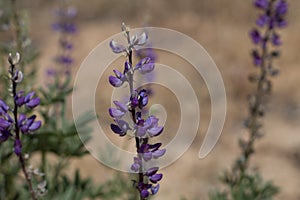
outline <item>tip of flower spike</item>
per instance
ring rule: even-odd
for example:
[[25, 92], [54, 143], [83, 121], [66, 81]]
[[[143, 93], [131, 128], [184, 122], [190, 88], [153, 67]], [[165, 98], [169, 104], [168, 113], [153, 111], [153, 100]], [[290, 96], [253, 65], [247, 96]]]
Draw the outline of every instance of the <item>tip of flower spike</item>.
[[8, 61], [11, 65], [15, 65], [19, 64], [21, 60], [21, 56], [20, 53], [16, 52], [16, 54], [14, 55], [11, 53], [9, 53]]

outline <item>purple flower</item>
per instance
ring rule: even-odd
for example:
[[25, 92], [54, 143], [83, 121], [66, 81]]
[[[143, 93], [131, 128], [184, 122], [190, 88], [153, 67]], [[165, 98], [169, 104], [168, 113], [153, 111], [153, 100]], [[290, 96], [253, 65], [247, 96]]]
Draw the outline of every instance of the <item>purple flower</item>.
[[74, 62], [72, 57], [63, 55], [56, 57], [56, 62], [61, 64], [64, 65], [70, 65]]
[[119, 87], [127, 80], [125, 75], [119, 71], [117, 70], [113, 70], [113, 71], [115, 75], [116, 76], [109, 76], [109, 81], [111, 85], [115, 87]]
[[133, 172], [138, 172], [141, 166], [142, 162], [138, 157], [134, 157], [134, 162], [131, 166], [131, 170], [135, 171]]
[[281, 17], [277, 17], [279, 18], [276, 18], [276, 23], [279, 28], [283, 28], [287, 26], [287, 21]]
[[14, 98], [17, 105], [18, 106], [20, 107], [25, 104], [25, 102], [24, 91], [21, 91], [17, 92], [15, 97]]
[[33, 98], [33, 97], [35, 94], [35, 92], [31, 92], [27, 94], [24, 100], [24, 104], [25, 103], [27, 108], [32, 109], [39, 105], [40, 103], [40, 98], [38, 97]]
[[275, 10], [277, 15], [285, 15], [287, 13], [288, 9], [288, 5], [286, 1], [284, 0], [280, 0], [276, 3]]
[[18, 106], [20, 107], [24, 105], [25, 104], [28, 109], [32, 109], [39, 105], [40, 103], [40, 98], [36, 97], [34, 99], [35, 92], [32, 92], [28, 93], [25, 97], [24, 95], [24, 91], [19, 91], [14, 98], [17, 105]]
[[58, 73], [57, 74], [57, 70], [49, 68], [46, 70], [46, 75], [49, 76], [55, 77]]
[[114, 104], [118, 107], [116, 108], [109, 108], [109, 113], [111, 117], [116, 118], [120, 118], [125, 115], [128, 110], [127, 106], [118, 101], [114, 101]]
[[29, 134], [27, 133], [33, 132], [37, 130], [41, 127], [41, 121], [35, 121], [36, 117], [36, 115], [32, 115], [31, 117], [27, 118], [26, 118], [25, 114], [20, 114], [18, 121], [18, 124], [22, 133], [25, 134]]
[[121, 136], [125, 136], [127, 132], [127, 131], [131, 129], [129, 125], [126, 121], [119, 119], [115, 119], [116, 124], [111, 124], [111, 130], [115, 133]]
[[60, 40], [60, 45], [62, 48], [63, 49], [68, 50], [72, 50], [74, 46], [72, 43], [66, 40]]
[[0, 115], [2, 115], [6, 113], [7, 113], [8, 109], [9, 111], [9, 106], [2, 100], [0, 98]]
[[147, 105], [148, 103], [148, 98], [147, 91], [144, 89], [142, 89], [142, 90], [138, 92], [138, 105], [140, 109], [141, 109]]
[[280, 38], [280, 36], [278, 34], [274, 32], [271, 39], [273, 44], [273, 45], [278, 46], [282, 44]]
[[161, 174], [155, 174], [149, 177], [149, 178], [152, 183], [156, 183], [162, 179], [163, 175]]
[[154, 65], [154, 62], [150, 59], [152, 58], [147, 57], [143, 59], [135, 66], [135, 68], [134, 69], [139, 71], [142, 74], [146, 74], [152, 71], [153, 71], [155, 63]]
[[253, 50], [252, 54], [253, 60], [254, 65], [257, 66], [261, 65], [262, 61], [262, 59], [257, 50]]
[[144, 188], [141, 192], [141, 196], [144, 198], [150, 197], [149, 196], [149, 191], [145, 189]]
[[158, 191], [160, 187], [160, 186], [158, 183], [156, 186], [152, 186], [151, 189], [152, 195], [155, 195]]
[[0, 143], [5, 142], [11, 135], [9, 131], [7, 130], [1, 130], [1, 127], [0, 129]]
[[6, 120], [2, 118], [0, 118], [0, 131], [8, 130], [9, 128], [12, 124], [12, 123], [7, 120]]
[[110, 46], [113, 52], [115, 53], [119, 53], [126, 52], [126, 49], [123, 45], [119, 44], [113, 40], [110, 41]]
[[261, 14], [263, 15], [260, 15], [258, 19], [256, 20], [256, 24], [260, 27], [262, 27], [266, 25], [266, 23], [267, 25], [269, 21], [269, 17], [265, 14]]
[[52, 26], [52, 29], [55, 31], [69, 34], [73, 34], [77, 32], [77, 28], [76, 28], [75, 24], [74, 24], [71, 22], [56, 22], [58, 23], [54, 23]]
[[254, 5], [259, 8], [266, 9], [268, 8], [269, 4], [268, 0], [254, 0]]
[[163, 128], [162, 126], [158, 126], [158, 118], [154, 117], [155, 116], [151, 116], [145, 121], [142, 119], [137, 119], [138, 121], [136, 128], [136, 132], [137, 136], [142, 137], [144, 137], [146, 134], [147, 133], [149, 137], [153, 137], [157, 136], [161, 134], [163, 130]]
[[152, 156], [155, 160], [156, 159], [162, 156], [166, 153], [166, 149], [160, 149], [152, 152]]
[[14, 142], [14, 151], [17, 156], [20, 156], [22, 151], [22, 145], [20, 140], [18, 139], [17, 138]]
[[154, 64], [157, 59], [157, 54], [156, 56], [155, 52], [151, 46], [149, 46], [151, 45], [147, 46], [147, 48], [141, 48], [136, 51], [137, 56], [141, 59], [149, 57], [147, 58], [150, 58], [151, 62], [154, 62]]
[[149, 176], [147, 177], [152, 176], [157, 173], [157, 172], [159, 168], [157, 167], [153, 167], [149, 169], [148, 169], [146, 173], [146, 176]]
[[255, 29], [251, 31], [250, 34], [251, 37], [254, 44], [256, 44], [260, 43], [260, 42], [262, 39], [260, 34], [258, 30]]

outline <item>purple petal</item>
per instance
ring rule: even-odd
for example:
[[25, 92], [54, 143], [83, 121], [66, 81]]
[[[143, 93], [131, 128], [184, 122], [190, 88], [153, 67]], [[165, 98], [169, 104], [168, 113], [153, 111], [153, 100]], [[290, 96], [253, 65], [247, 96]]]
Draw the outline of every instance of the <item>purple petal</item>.
[[166, 149], [160, 149], [158, 150], [157, 150], [153, 152], [152, 153], [153, 158], [156, 159], [164, 155], [166, 151]]
[[117, 87], [119, 87], [123, 84], [123, 80], [122, 82], [119, 78], [113, 76], [109, 76], [109, 81], [112, 86]]
[[143, 126], [138, 126], [136, 132], [138, 137], [142, 137], [145, 136], [146, 132], [146, 128], [142, 127]]
[[113, 124], [109, 125], [111, 126], [111, 130], [115, 133], [120, 135], [121, 136], [125, 136], [126, 134], [127, 133], [123, 131], [118, 125]]
[[1, 118], [0, 119], [0, 129], [1, 127], [4, 131], [4, 129], [8, 129], [10, 127], [11, 123], [6, 120], [5, 120]]
[[30, 99], [34, 96], [35, 92], [31, 92], [27, 94], [25, 98], [25, 101], [26, 103], [30, 101]]
[[138, 102], [139, 102], [137, 97], [133, 97], [132, 99], [131, 97], [130, 103], [131, 101], [131, 105], [134, 109], [135, 108], [138, 106]]
[[161, 174], [156, 174], [154, 175], [149, 178], [152, 183], [156, 183], [162, 179], [163, 175]]
[[134, 69], [136, 70], [141, 68], [143, 66], [141, 65], [148, 64], [151, 60], [151, 59], [147, 57], [145, 58], [144, 58], [138, 62], [138, 63], [135, 67]]
[[148, 134], [152, 137], [157, 136], [161, 134], [164, 128], [165, 127], [161, 126], [159, 127], [154, 127], [147, 130]]
[[24, 134], [27, 134], [29, 130], [28, 124], [23, 124], [25, 125], [22, 125], [20, 129], [22, 130], [20, 131]]
[[122, 117], [125, 113], [122, 111], [116, 108], [109, 108], [109, 112], [110, 116], [114, 118], [118, 118]]
[[139, 68], [139, 72], [142, 74], [146, 74], [149, 73], [154, 70], [155, 64], [152, 62], [142, 65], [140, 69]]
[[124, 46], [117, 43], [113, 40], [110, 41], [110, 46], [113, 52], [116, 53], [121, 53], [127, 50], [126, 49]]
[[148, 169], [146, 173], [146, 175], [149, 176], [147, 177], [152, 176], [157, 173], [157, 172], [159, 168], [157, 167], [153, 167], [149, 169]]
[[32, 116], [28, 118], [26, 123], [30, 125], [33, 123], [36, 118], [36, 115], [32, 115]]
[[141, 166], [137, 163], [135, 163], [131, 165], [131, 170], [135, 172], [139, 172], [138, 171], [140, 167]]
[[26, 102], [26, 106], [30, 109], [32, 109], [40, 104], [40, 98], [36, 97], [38, 98], [35, 98], [31, 99], [27, 104]]
[[121, 79], [125, 78], [124, 77], [123, 73], [115, 69], [113, 71], [117, 78]]
[[6, 141], [10, 136], [10, 132], [6, 130], [2, 130], [4, 131], [0, 131], [0, 143]]
[[268, 0], [255, 0], [254, 3], [255, 6], [259, 8], [266, 9], [268, 8], [269, 4]]
[[147, 153], [142, 153], [142, 156], [145, 161], [148, 161], [152, 159], [152, 153], [150, 152], [145, 152]]
[[264, 26], [268, 23], [269, 19], [270, 18], [266, 15], [264, 14], [260, 16], [259, 17], [256, 21], [256, 23], [259, 27], [263, 27]]
[[24, 114], [20, 114], [18, 120], [19, 126], [21, 126], [21, 125], [26, 118], [26, 115]]
[[262, 61], [262, 59], [259, 54], [257, 50], [254, 50], [252, 53], [253, 61], [254, 65], [258, 66], [261, 65]]
[[148, 195], [150, 195], [148, 190], [147, 189], [143, 189], [141, 192], [141, 193], [142, 198], [146, 198], [150, 196]]
[[3, 112], [7, 112], [9, 109], [9, 107], [7, 105], [4, 101], [0, 99], [0, 109], [2, 112], [0, 112], [0, 114]]
[[37, 121], [37, 122], [32, 123], [30, 127], [29, 126], [29, 131], [34, 131], [38, 130], [41, 126], [41, 121]]
[[131, 67], [130, 63], [126, 60], [125, 64], [124, 65], [124, 74], [128, 72], [129, 71]]
[[260, 42], [262, 39], [260, 34], [258, 30], [254, 29], [256, 30], [252, 30], [250, 33], [251, 38], [254, 44], [256, 44], [260, 43]]
[[283, 19], [278, 19], [276, 22], [278, 27], [281, 28], [283, 28], [287, 26], [287, 21]]
[[281, 15], [285, 15], [287, 13], [288, 9], [288, 5], [286, 1], [284, 0], [279, 0], [276, 5], [276, 14]]
[[272, 41], [273, 45], [278, 46], [282, 44], [281, 39], [280, 41], [280, 36], [278, 34], [274, 33], [272, 37]]
[[158, 191], [160, 187], [160, 186], [158, 183], [156, 186], [152, 186], [151, 189], [152, 196], [153, 195], [155, 195]]
[[114, 101], [114, 103], [121, 111], [126, 112], [128, 111], [128, 107], [122, 103], [118, 101]]
[[157, 150], [161, 147], [162, 143], [154, 143], [156, 144], [149, 145], [149, 150], [150, 148], [152, 152], [156, 151]]
[[116, 122], [121, 129], [125, 132], [126, 132], [131, 129], [129, 126], [129, 125], [126, 121], [118, 119], [115, 119]]

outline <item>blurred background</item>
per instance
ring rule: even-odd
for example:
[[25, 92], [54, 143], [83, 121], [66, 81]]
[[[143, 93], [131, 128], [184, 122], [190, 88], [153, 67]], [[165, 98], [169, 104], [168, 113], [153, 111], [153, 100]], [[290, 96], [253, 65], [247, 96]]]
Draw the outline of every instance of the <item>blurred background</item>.
[[[254, 27], [256, 18], [259, 13], [252, 5], [252, 0], [184, 0], [91, 0], [85, 1], [75, 0], [70, 3], [79, 10], [77, 19], [78, 31], [75, 37], [75, 50], [76, 68], [73, 72], [74, 76], [81, 63], [91, 50], [101, 42], [114, 34], [119, 33], [121, 23], [125, 22], [133, 28], [137, 27], [150, 26], [167, 28], [179, 31], [193, 38], [205, 48], [218, 66], [224, 81], [228, 100], [226, 122], [220, 139], [213, 151], [204, 159], [198, 160], [198, 152], [210, 119], [210, 101], [205, 84], [200, 77], [192, 77], [193, 70], [185, 61], [177, 62], [162, 52], [158, 52], [159, 61], [182, 71], [192, 83], [200, 83], [201, 93], [197, 94], [200, 102], [201, 112], [201, 118], [199, 134], [190, 148], [177, 162], [167, 168], [163, 169], [164, 177], [161, 183], [161, 189], [159, 193], [154, 199], [178, 199], [182, 197], [202, 199], [208, 199], [207, 194], [216, 187], [223, 188], [218, 179], [224, 169], [229, 169], [232, 165], [239, 152], [237, 141], [246, 131], [243, 126], [243, 121], [247, 115], [247, 107], [246, 96], [255, 88], [248, 81], [247, 77], [249, 73], [255, 71], [250, 54], [253, 47], [249, 38], [249, 31]], [[299, 58], [300, 42], [299, 32], [300, 28], [300, 2], [289, 0], [290, 8], [288, 18], [288, 27], [280, 32], [283, 41], [281, 58], [274, 64], [280, 68], [280, 75], [273, 80], [273, 93], [269, 101], [264, 125], [265, 137], [256, 144], [257, 151], [252, 160], [252, 166], [259, 168], [265, 180], [271, 180], [282, 189], [276, 199], [300, 200], [299, 186], [300, 182], [300, 95], [299, 87], [300, 81]], [[57, 49], [56, 43], [57, 37], [51, 30], [50, 26], [56, 20], [53, 13], [59, 2], [58, 0], [48, 1], [35, 1], [25, 0], [20, 2], [20, 6], [28, 10], [31, 27], [30, 34], [34, 44], [41, 52], [41, 58], [38, 64], [42, 84], [45, 71]], [[92, 176], [95, 181], [99, 183], [109, 179], [116, 172], [102, 165], [90, 155], [80, 160], [72, 161], [71, 166], [75, 168], [79, 167], [84, 176]], [[169, 113], [163, 138], [164, 142], [170, 140], [177, 124], [170, 123], [178, 118], [178, 113], [168, 102], [168, 94], [161, 96], [154, 93], [152, 103], [159, 101]], [[106, 111], [110, 104], [108, 96], [113, 92], [104, 79], [99, 87], [108, 88], [97, 98], [98, 106], [100, 115], [99, 122], [109, 125], [111, 121]], [[112, 140], [123, 140], [118, 138], [113, 136]], [[111, 73], [108, 69], [107, 76]]]

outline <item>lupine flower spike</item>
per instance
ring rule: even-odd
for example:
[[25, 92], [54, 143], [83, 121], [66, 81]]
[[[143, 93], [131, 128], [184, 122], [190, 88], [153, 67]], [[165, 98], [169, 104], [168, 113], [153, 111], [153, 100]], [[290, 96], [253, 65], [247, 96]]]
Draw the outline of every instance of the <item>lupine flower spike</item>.
[[[161, 149], [162, 143], [149, 144], [151, 138], [159, 136], [163, 131], [163, 127], [158, 125], [159, 119], [153, 115], [144, 117], [145, 109], [148, 103], [148, 92], [146, 89], [134, 88], [133, 79], [135, 72], [139, 72], [141, 74], [147, 74], [154, 70], [155, 65], [153, 59], [149, 57], [144, 58], [134, 65], [132, 59], [132, 54], [136, 47], [146, 45], [148, 36], [145, 32], [139, 35], [130, 35], [130, 30], [123, 22], [122, 26], [122, 30], [129, 44], [126, 46], [116, 43], [113, 39], [110, 43], [110, 47], [114, 53], [126, 53], [127, 59], [124, 64], [123, 72], [117, 70], [113, 70], [114, 74], [108, 78], [110, 83], [113, 87], [119, 87], [126, 83], [129, 85], [130, 100], [129, 98], [127, 102], [114, 101], [115, 107], [109, 109], [109, 115], [113, 118], [115, 123], [111, 125], [112, 131], [122, 137], [128, 135], [135, 137], [137, 155], [133, 159], [133, 163], [130, 168], [134, 172], [138, 174], [138, 179], [133, 182], [139, 193], [140, 199], [143, 200], [157, 193], [160, 186], [158, 182], [162, 179], [163, 175], [158, 172], [159, 168], [155, 166], [149, 166], [145, 164], [153, 159], [157, 159], [165, 154], [166, 150], [165, 149]], [[131, 121], [127, 121], [124, 117], [128, 112], [131, 116]]]
[[0, 144], [11, 138], [14, 142], [14, 147], [13, 145], [14, 152], [19, 159], [21, 166], [30, 190], [31, 196], [33, 200], [38, 199], [33, 188], [29, 172], [27, 170], [25, 165], [25, 161], [23, 156], [22, 141], [22, 136], [24, 135], [32, 134], [41, 127], [41, 121], [36, 121], [36, 115], [32, 115], [28, 117], [25, 113], [20, 113], [20, 108], [24, 107], [28, 110], [32, 110], [40, 104], [40, 98], [36, 97], [34, 92], [30, 92], [26, 95], [24, 91], [17, 91], [18, 84], [22, 82], [23, 78], [23, 73], [15, 67], [20, 63], [20, 54], [16, 52], [16, 55], [9, 54], [8, 61], [10, 65], [9, 69], [9, 73], [11, 84], [10, 92], [13, 98], [13, 106], [11, 107], [5, 102], [0, 99]]

